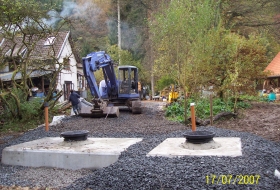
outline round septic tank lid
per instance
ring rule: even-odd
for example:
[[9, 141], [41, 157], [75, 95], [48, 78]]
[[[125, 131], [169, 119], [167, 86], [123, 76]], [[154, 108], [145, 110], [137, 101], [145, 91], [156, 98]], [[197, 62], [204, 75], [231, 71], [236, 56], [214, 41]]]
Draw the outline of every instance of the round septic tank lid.
[[73, 131], [69, 131], [63, 132], [60, 134], [60, 137], [64, 137], [64, 141], [79, 141], [86, 140], [88, 135], [89, 131], [85, 130], [77, 130]]
[[189, 132], [186, 132], [183, 136], [186, 138], [187, 142], [193, 143], [194, 144], [198, 144], [207, 143], [211, 141], [215, 135], [215, 133], [214, 132], [206, 131], [193, 131]]

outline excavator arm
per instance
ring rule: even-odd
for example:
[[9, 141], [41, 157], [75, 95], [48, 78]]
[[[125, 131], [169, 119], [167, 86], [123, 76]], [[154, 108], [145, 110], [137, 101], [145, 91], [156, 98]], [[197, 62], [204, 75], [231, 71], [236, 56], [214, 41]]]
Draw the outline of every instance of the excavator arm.
[[83, 58], [83, 68], [84, 74], [88, 82], [90, 88], [91, 94], [97, 98], [102, 98], [94, 75], [94, 72], [100, 69], [102, 69], [107, 88], [108, 88], [108, 95], [111, 96], [117, 96], [118, 92], [118, 84], [116, 76], [113, 65], [113, 61], [111, 60], [110, 56], [103, 51], [99, 51], [101, 52], [94, 52], [90, 54], [87, 55], [87, 57]]
[[[85, 116], [107, 116], [109, 115], [118, 116], [119, 112], [118, 108], [112, 106], [108, 107], [107, 102], [103, 101], [103, 98], [99, 90], [94, 72], [100, 69], [102, 69], [107, 88], [108, 88], [108, 96], [112, 97], [113, 96], [117, 96], [118, 92], [117, 80], [113, 66], [113, 63], [109, 55], [107, 55], [103, 50], [98, 52], [94, 52], [87, 55], [87, 57], [82, 58], [83, 69], [84, 75], [87, 81], [92, 95], [95, 97], [93, 101], [92, 109], [85, 105], [81, 107], [80, 115]], [[107, 98], [109, 97], [104, 97]]]

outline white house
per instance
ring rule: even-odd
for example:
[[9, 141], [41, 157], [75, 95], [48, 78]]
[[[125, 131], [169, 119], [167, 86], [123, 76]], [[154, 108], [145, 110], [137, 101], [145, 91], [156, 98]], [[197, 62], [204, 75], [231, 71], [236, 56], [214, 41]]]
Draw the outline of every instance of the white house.
[[[38, 68], [35, 63], [33, 66], [33, 71], [30, 70], [30, 78], [32, 78], [32, 83], [30, 83], [30, 87], [34, 86], [38, 86], [39, 92], [42, 93], [46, 92], [48, 90], [49, 82], [48, 77], [52, 77], [54, 66], [54, 64], [56, 68], [60, 67], [58, 63], [63, 63], [63, 69], [56, 78], [57, 91], [63, 90], [63, 95], [60, 99], [60, 101], [67, 100], [71, 89], [78, 91], [83, 91], [85, 88], [85, 81], [82, 72], [78, 71], [77, 65], [80, 65], [80, 59], [73, 48], [73, 44], [71, 39], [70, 32], [59, 32], [55, 34], [50, 34], [49, 36], [44, 38], [33, 36], [29, 38], [25, 36], [25, 38], [20, 36], [15, 39], [11, 40], [3, 39], [0, 45], [1, 54], [7, 56], [7, 57], [12, 56], [14, 57], [19, 56], [24, 57], [28, 57], [33, 60], [41, 63], [47, 63], [43, 70]], [[12, 79], [12, 75], [14, 70], [14, 66], [8, 63], [5, 67], [0, 70], [0, 78], [3, 83], [9, 83]], [[29, 44], [34, 43], [35, 45], [32, 49], [32, 51], [28, 52], [29, 47], [25, 44], [31, 45]], [[21, 73], [19, 72], [15, 75], [15, 79], [20, 80], [21, 78]]]

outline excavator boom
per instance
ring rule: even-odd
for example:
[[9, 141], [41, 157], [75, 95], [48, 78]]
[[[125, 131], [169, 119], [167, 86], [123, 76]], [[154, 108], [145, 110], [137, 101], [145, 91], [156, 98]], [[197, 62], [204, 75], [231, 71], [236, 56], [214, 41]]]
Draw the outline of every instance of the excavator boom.
[[[94, 98], [91, 103], [84, 100], [82, 100], [81, 104], [81, 108], [80, 115], [83, 116], [88, 117], [119, 116], [119, 108], [115, 106], [127, 106], [131, 109], [133, 113], [141, 113], [141, 105], [140, 98], [137, 87], [138, 81], [138, 69], [133, 66], [123, 66], [119, 67], [119, 72], [120, 70], [119, 76], [124, 77], [118, 80], [115, 73], [113, 61], [111, 60], [110, 56], [103, 51], [93, 52], [82, 58], [83, 69], [84, 75], [88, 83], [90, 91]], [[98, 87], [95, 75], [94, 74], [98, 69], [102, 69], [104, 80], [100, 82], [100, 86]], [[102, 83], [105, 86], [101, 86]]]

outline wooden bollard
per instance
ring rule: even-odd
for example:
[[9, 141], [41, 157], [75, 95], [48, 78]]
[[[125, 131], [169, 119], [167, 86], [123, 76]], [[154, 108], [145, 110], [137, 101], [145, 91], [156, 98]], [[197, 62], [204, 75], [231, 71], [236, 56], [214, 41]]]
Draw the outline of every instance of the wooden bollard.
[[49, 106], [47, 102], [45, 102], [44, 105], [44, 109], [45, 123], [45, 130], [48, 131], [49, 131], [49, 127], [48, 116], [48, 106]]
[[196, 131], [196, 127], [195, 112], [195, 107], [194, 109], [195, 103], [191, 103], [190, 105], [191, 109], [191, 117], [192, 127], [192, 131]]

